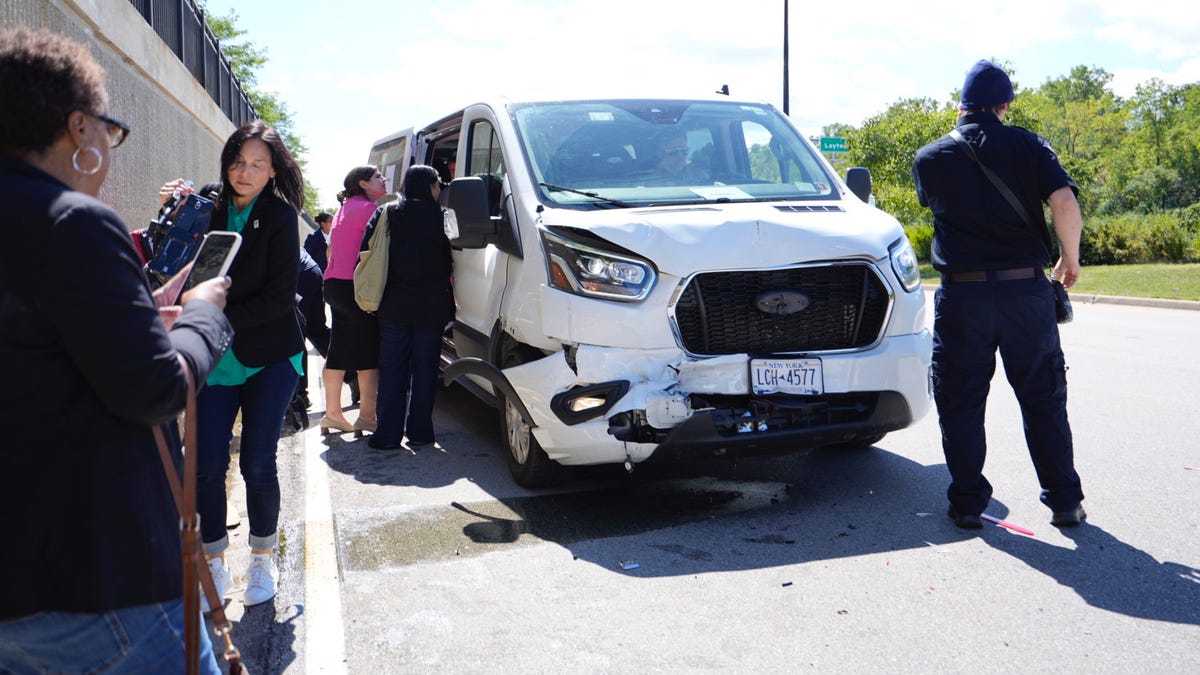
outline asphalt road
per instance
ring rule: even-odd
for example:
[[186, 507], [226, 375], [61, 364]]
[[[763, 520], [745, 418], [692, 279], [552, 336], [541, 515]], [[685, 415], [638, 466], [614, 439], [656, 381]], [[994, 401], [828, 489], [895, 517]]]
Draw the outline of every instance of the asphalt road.
[[977, 533], [960, 531], [944, 516], [946, 477], [935, 414], [861, 452], [820, 451], [726, 463], [582, 472], [558, 491], [529, 492], [512, 484], [499, 451], [496, 413], [457, 387], [442, 391], [435, 418], [440, 446], [415, 452], [375, 452], [349, 434], [321, 437], [315, 428], [288, 438], [279, 451], [284, 494], [281, 592], [273, 605], [228, 608], [238, 623], [233, 634], [254, 673], [843, 671], [1200, 673], [1200, 311], [1078, 303], [1075, 322], [1063, 327], [1077, 465], [1083, 479], [1089, 518], [1083, 528], [1061, 531], [1051, 527], [1024, 444], [1017, 405], [998, 367], [987, 417], [990, 452], [987, 473], [996, 491], [989, 513], [1035, 531], [1031, 538], [994, 526]]

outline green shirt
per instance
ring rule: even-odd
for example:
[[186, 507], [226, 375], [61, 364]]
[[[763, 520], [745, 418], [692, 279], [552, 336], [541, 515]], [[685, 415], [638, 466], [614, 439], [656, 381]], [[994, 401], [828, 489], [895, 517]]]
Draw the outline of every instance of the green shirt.
[[[206, 381], [206, 385], [235, 386], [243, 385], [252, 376], [263, 369], [263, 367], [247, 367], [237, 359], [231, 348], [224, 355], [210, 374]], [[228, 231], [239, 233], [243, 231], [253, 207], [257, 200], [257, 196], [240, 212], [231, 202], [228, 209], [227, 226]], [[304, 354], [302, 350], [289, 359], [298, 374], [304, 377], [303, 358]]]

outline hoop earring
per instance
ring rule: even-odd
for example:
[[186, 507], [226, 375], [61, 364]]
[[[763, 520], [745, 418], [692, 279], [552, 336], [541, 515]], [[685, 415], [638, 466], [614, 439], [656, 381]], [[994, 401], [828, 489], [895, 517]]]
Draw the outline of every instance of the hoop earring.
[[72, 160], [73, 168], [82, 175], [93, 175], [99, 171], [103, 164], [103, 158], [100, 152], [94, 146], [88, 146], [87, 150], [95, 155], [97, 159], [97, 166], [91, 170], [84, 170], [80, 165], [78, 161], [79, 154], [81, 149], [77, 147], [72, 156]]

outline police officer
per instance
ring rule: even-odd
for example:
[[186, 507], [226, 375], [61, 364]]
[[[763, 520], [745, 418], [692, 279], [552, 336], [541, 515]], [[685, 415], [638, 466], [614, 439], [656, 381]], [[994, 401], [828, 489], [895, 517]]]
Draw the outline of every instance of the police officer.
[[[1051, 273], [1069, 289], [1080, 277], [1079, 242], [1082, 221], [1074, 185], [1045, 139], [1018, 127], [1003, 124], [1015, 94], [1008, 74], [994, 63], [980, 60], [967, 74], [962, 91], [957, 129], [970, 149], [947, 134], [918, 150], [912, 169], [919, 201], [933, 212], [932, 262], [943, 280], [935, 295], [933, 383], [947, 466], [951, 475], [949, 515], [960, 528], [981, 528], [980, 516], [990, 500], [993, 488], [982, 474], [986, 452], [984, 413], [998, 347], [1009, 381], [1020, 403], [1026, 440], [1042, 490], [1041, 499], [1053, 512], [1051, 523], [1059, 527], [1076, 527], [1085, 516], [1080, 479], [1074, 468], [1072, 437], [1067, 415], [1065, 366], [1056, 319], [1054, 291], [1044, 272], [1052, 257], [1042, 201], [1049, 205], [1061, 253]], [[979, 166], [989, 167], [1024, 207], [1023, 217]]]

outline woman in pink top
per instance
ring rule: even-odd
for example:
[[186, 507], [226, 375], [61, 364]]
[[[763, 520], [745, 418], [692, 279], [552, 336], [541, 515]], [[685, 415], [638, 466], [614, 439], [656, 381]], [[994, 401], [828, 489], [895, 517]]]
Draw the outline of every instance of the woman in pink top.
[[[337, 195], [341, 205], [334, 219], [330, 235], [327, 266], [324, 275], [324, 296], [332, 311], [330, 342], [323, 373], [325, 393], [325, 413], [319, 424], [323, 434], [331, 431], [354, 432], [360, 437], [364, 431], [375, 432], [380, 337], [377, 318], [359, 308], [354, 299], [353, 275], [366, 224], [377, 208], [375, 202], [387, 192], [386, 179], [375, 166], [359, 166], [349, 172], [344, 181], [344, 190]], [[346, 370], [356, 370], [360, 396], [359, 417], [352, 425], [342, 412], [342, 386]]]

